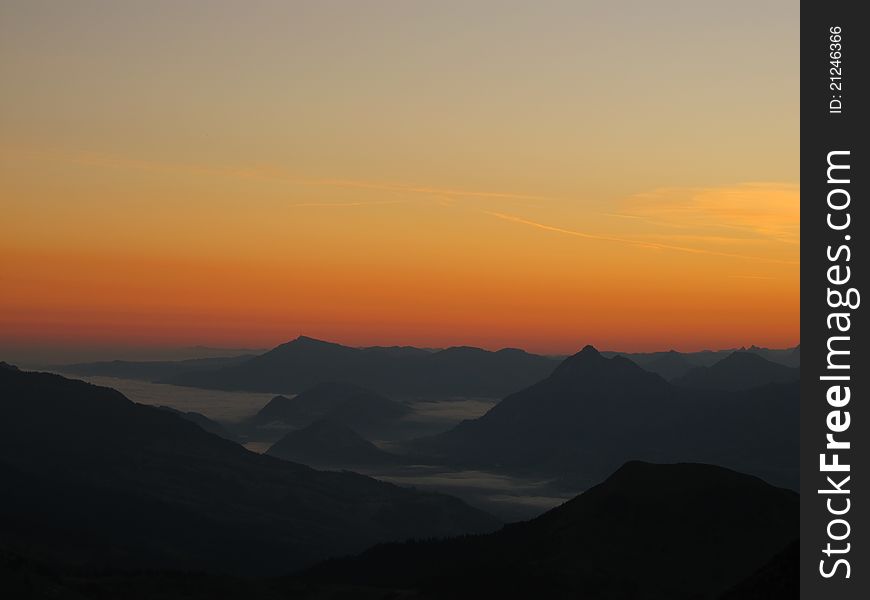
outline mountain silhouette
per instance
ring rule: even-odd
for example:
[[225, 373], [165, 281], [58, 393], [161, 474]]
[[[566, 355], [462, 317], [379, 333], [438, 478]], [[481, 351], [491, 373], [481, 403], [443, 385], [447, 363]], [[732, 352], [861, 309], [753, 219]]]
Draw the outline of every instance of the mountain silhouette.
[[239, 431], [250, 437], [263, 440], [276, 439], [286, 431], [306, 426], [319, 419], [325, 419], [367, 432], [373, 432], [408, 414], [410, 410], [405, 404], [393, 401], [377, 393], [357, 385], [341, 382], [324, 382], [316, 385], [292, 398], [277, 395], [255, 415], [245, 421], [238, 427]]
[[624, 462], [635, 459], [663, 462], [688, 461], [718, 464], [755, 474], [781, 485], [797, 486], [799, 401], [797, 384], [774, 384], [741, 392], [687, 390], [673, 385], [619, 355], [608, 359], [589, 346], [564, 361], [549, 377], [517, 393], [509, 395], [478, 419], [464, 421], [445, 433], [408, 443], [408, 452], [459, 467], [490, 469], [554, 476], [581, 487], [600, 480]]
[[697, 367], [688, 372], [683, 376], [674, 380], [674, 384], [679, 386], [696, 389], [735, 391], [744, 390], [770, 383], [780, 383], [793, 382], [799, 380], [799, 370], [770, 361], [753, 352], [745, 351], [738, 351], [732, 353], [720, 361], [709, 367]]
[[356, 552], [378, 542], [492, 530], [498, 525], [494, 518], [451, 497], [402, 488], [353, 473], [319, 472], [309, 467], [250, 452], [239, 445], [223, 439], [168, 411], [132, 403], [117, 391], [54, 375], [0, 369], [0, 480], [5, 484], [0, 499], [0, 549], [17, 548], [34, 558], [86, 568], [167, 569], [238, 573], [286, 573], [324, 557]]
[[496, 533], [431, 542], [380, 545], [357, 557], [330, 561], [312, 569], [306, 577], [313, 582], [419, 592], [420, 597], [527, 597], [642, 600], [647, 599], [714, 599], [766, 565], [779, 552], [799, 536], [799, 501], [797, 493], [774, 487], [754, 477], [710, 465], [696, 464], [652, 464], [634, 461], [624, 465], [603, 482], [566, 503], [531, 521], [509, 525]]
[[166, 378], [163, 382], [205, 388], [285, 393], [297, 393], [326, 381], [346, 381], [386, 394], [405, 396], [499, 396], [524, 387], [548, 375], [556, 365], [555, 360], [513, 349], [491, 352], [477, 348], [457, 347], [432, 352], [406, 348], [354, 348], [302, 336], [243, 363], [205, 371], [180, 373]]
[[400, 464], [400, 457], [381, 450], [344, 424], [328, 419], [321, 419], [300, 430], [290, 432], [269, 448], [268, 455], [312, 466], [325, 468], [379, 466]]

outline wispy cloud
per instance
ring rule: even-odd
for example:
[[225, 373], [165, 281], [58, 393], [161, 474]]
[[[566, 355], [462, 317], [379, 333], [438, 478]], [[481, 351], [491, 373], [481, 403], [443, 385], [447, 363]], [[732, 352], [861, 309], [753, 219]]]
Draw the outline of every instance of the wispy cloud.
[[641, 237], [627, 237], [604, 235], [564, 228], [539, 222], [513, 215], [493, 211], [481, 210], [480, 212], [497, 218], [547, 231], [593, 240], [605, 241], [631, 245], [640, 247], [694, 254], [702, 254], [775, 263], [792, 264], [799, 264], [799, 262], [780, 258], [719, 251], [707, 248], [676, 245], [657, 242]]
[[337, 202], [333, 203], [325, 202], [307, 202], [290, 204], [289, 206], [302, 208], [307, 207], [316, 207], [331, 208], [350, 207], [373, 206], [385, 205], [404, 204], [405, 202], [401, 200], [386, 200], [384, 201], [375, 201], [343, 202]]
[[[777, 182], [750, 182], [731, 186], [700, 188], [662, 188], [633, 196], [624, 202], [621, 211], [613, 216], [631, 219], [641, 219], [657, 227], [692, 231], [687, 235], [658, 232], [662, 238], [674, 239], [689, 237], [727, 243], [755, 239], [794, 245], [799, 244], [800, 206], [799, 185]], [[731, 235], [723, 235], [727, 231]]]
[[[553, 199], [546, 196], [493, 191], [435, 187], [401, 183], [366, 181], [352, 179], [330, 178], [307, 178], [295, 176], [281, 168], [270, 166], [258, 166], [225, 168], [191, 164], [160, 162], [123, 158], [93, 153], [80, 153], [70, 158], [73, 163], [100, 168], [131, 169], [158, 172], [180, 173], [197, 176], [214, 176], [244, 179], [277, 181], [296, 186], [328, 187], [378, 191], [429, 196], [437, 198], [470, 198], [504, 200], [542, 201]], [[347, 203], [348, 207], [360, 205], [356, 203]]]

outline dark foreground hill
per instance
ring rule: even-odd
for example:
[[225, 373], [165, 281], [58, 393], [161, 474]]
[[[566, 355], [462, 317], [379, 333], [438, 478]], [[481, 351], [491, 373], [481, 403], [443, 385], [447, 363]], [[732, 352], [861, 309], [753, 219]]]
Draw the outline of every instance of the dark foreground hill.
[[607, 359], [590, 346], [566, 360], [549, 377], [520, 392], [509, 395], [479, 419], [465, 421], [445, 433], [409, 444], [409, 452], [442, 462], [468, 468], [496, 469], [555, 476], [582, 486], [600, 480], [624, 462], [635, 459], [666, 462], [686, 461], [718, 464], [760, 476], [779, 485], [797, 488], [799, 415], [798, 384], [771, 384], [739, 393], [678, 388], [657, 375], [644, 370], [631, 361], [618, 356]]
[[713, 599], [755, 574], [799, 535], [798, 496], [793, 492], [771, 486], [758, 479], [718, 467], [696, 464], [655, 465], [633, 461], [623, 466], [605, 481], [572, 500], [531, 521], [507, 526], [497, 533], [433, 542], [381, 545], [354, 558], [330, 561], [308, 572], [311, 581], [420, 591], [423, 597], [497, 597], [619, 599]]
[[353, 348], [302, 336], [241, 364], [219, 368], [211, 371], [181, 373], [164, 379], [168, 383], [205, 388], [283, 393], [298, 393], [325, 381], [346, 381], [386, 394], [405, 396], [499, 396], [524, 387], [548, 375], [557, 363], [552, 359], [513, 349], [505, 349], [495, 352], [469, 347], [457, 347], [431, 352], [409, 349], [377, 348]]
[[49, 374], [23, 372], [0, 368], [0, 447], [0, 550], [36, 560], [94, 568], [199, 570], [234, 573], [286, 573], [325, 557], [357, 552], [377, 542], [491, 530], [498, 525], [492, 517], [451, 497], [405, 489], [351, 473], [322, 472], [267, 456], [256, 455], [168, 411], [132, 403], [117, 391]]
[[29, 597], [62, 599], [95, 598], [218, 600], [229, 599], [328, 598], [391, 599], [518, 598], [608, 600], [756, 600], [797, 600], [798, 495], [752, 477], [710, 465], [692, 464], [657, 465], [632, 461], [585, 493], [531, 521], [509, 525], [495, 533], [436, 541], [379, 545], [355, 557], [327, 561], [296, 577], [277, 579], [242, 579], [174, 572], [118, 573], [85, 576], [56, 570], [27, 558], [0, 555], [0, 589]]

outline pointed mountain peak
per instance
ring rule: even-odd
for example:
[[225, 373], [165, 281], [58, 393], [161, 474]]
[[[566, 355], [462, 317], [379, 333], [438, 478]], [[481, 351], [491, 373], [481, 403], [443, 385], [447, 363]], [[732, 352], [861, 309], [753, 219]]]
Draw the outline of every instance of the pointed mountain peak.
[[610, 358], [603, 355], [591, 345], [587, 345], [580, 351], [564, 360], [554, 371], [551, 377], [564, 381], [585, 382], [609, 380], [626, 382], [652, 378], [661, 379], [658, 375], [644, 370], [633, 361], [621, 355], [617, 355]]

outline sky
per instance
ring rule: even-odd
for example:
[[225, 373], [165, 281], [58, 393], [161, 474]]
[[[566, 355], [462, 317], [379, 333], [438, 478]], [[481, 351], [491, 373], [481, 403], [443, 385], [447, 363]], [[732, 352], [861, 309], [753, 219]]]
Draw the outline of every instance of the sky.
[[66, 348], [270, 347], [302, 334], [352, 345], [507, 346], [552, 353], [574, 352], [586, 344], [628, 351], [796, 345], [799, 341], [799, 3], [772, 1], [555, 2], [469, 1], [244, 1], [58, 2], [1, 0], [0, 5], [0, 289], [0, 352]]

